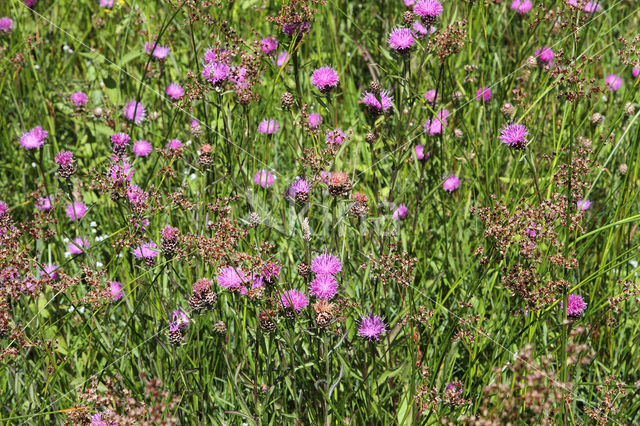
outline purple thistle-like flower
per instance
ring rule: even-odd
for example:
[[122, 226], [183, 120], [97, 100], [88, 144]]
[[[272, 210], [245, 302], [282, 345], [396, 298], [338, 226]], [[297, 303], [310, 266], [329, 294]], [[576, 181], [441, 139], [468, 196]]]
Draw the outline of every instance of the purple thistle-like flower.
[[170, 83], [167, 87], [165, 91], [166, 94], [174, 100], [179, 100], [184, 94], [185, 93], [183, 88], [179, 85], [175, 83]]
[[546, 65], [551, 65], [553, 61], [554, 57], [554, 53], [552, 49], [548, 47], [541, 47], [543, 48], [536, 49], [535, 52], [535, 56], [539, 64]]
[[170, 53], [170, 48], [167, 46], [163, 46], [159, 45], [155, 42], [145, 42], [144, 49], [147, 54], [150, 55], [159, 60], [164, 60]]
[[430, 152], [424, 152], [424, 145], [418, 145], [415, 147], [416, 159], [419, 161], [423, 161], [429, 158], [430, 156]]
[[183, 145], [180, 140], [176, 139], [171, 139], [167, 144], [166, 148], [170, 151], [174, 152], [179, 150], [183, 148]]
[[34, 204], [36, 209], [44, 212], [48, 211], [52, 209], [52, 196], [44, 196], [37, 199]]
[[282, 28], [283, 32], [288, 35], [291, 36], [298, 34], [300, 35], [309, 32], [310, 28], [310, 23], [306, 21], [302, 22], [297, 22], [285, 23]]
[[637, 78], [640, 73], [640, 68], [636, 67], [632, 68], [632, 76], [635, 78]]
[[310, 284], [309, 293], [319, 299], [329, 300], [333, 298], [336, 294], [338, 290], [338, 284], [333, 275], [327, 274], [322, 274], [316, 276], [314, 280]]
[[434, 23], [437, 18], [442, 14], [443, 8], [440, 2], [436, 0], [421, 0], [415, 4], [413, 11], [416, 15], [420, 17], [423, 21], [427, 22]]
[[590, 1], [586, 3], [584, 7], [584, 11], [591, 14], [593, 13], [601, 10], [601, 6], [599, 2], [595, 1]]
[[290, 58], [290, 54], [288, 52], [284, 51], [278, 55], [278, 56], [276, 60], [276, 64], [278, 67], [282, 67], [288, 62]]
[[424, 97], [425, 101], [429, 103], [434, 103], [436, 100], [437, 92], [435, 89], [431, 89], [426, 91]]
[[309, 303], [308, 297], [304, 293], [294, 289], [292, 289], [284, 292], [281, 298], [281, 303], [283, 308], [291, 308], [297, 312], [306, 307]]
[[444, 180], [443, 185], [443, 189], [448, 192], [452, 192], [454, 191], [460, 186], [461, 182], [458, 176], [454, 175], [450, 176]]
[[128, 200], [132, 205], [136, 206], [140, 205], [145, 202], [149, 195], [137, 185], [130, 185], [127, 189], [127, 196]]
[[339, 81], [339, 77], [337, 73], [334, 69], [325, 66], [315, 70], [311, 77], [311, 83], [317, 87], [321, 92], [326, 93], [338, 86]]
[[[587, 307], [587, 303], [584, 300], [582, 296], [577, 295], [573, 294], [569, 294], [568, 297], [567, 316], [573, 318], [577, 318], [582, 316]], [[562, 300], [560, 303], [561, 309], [564, 309]]]
[[116, 133], [112, 135], [111, 135], [110, 139], [115, 148], [119, 149], [124, 147], [127, 146], [131, 138], [128, 134], [120, 132], [121, 133]]
[[294, 201], [298, 193], [305, 194], [309, 194], [309, 183], [305, 179], [301, 178], [297, 178], [289, 187], [284, 197], [290, 201]]
[[408, 214], [408, 208], [406, 205], [402, 204], [394, 211], [393, 216], [394, 219], [405, 219]]
[[109, 177], [113, 184], [121, 184], [125, 182], [131, 182], [134, 173], [134, 169], [130, 163], [124, 159], [120, 161], [116, 161], [112, 166], [109, 171]]
[[183, 329], [187, 328], [190, 323], [190, 320], [186, 313], [181, 310], [177, 309], [172, 312], [172, 324], [174, 324], [179, 329]]
[[484, 102], [488, 102], [492, 97], [492, 93], [490, 88], [486, 87], [482, 87], [477, 90], [475, 99], [478, 101]]
[[505, 145], [516, 148], [521, 149], [525, 147], [527, 142], [528, 130], [524, 125], [517, 123], [510, 124], [505, 124], [501, 129], [499, 138]]
[[425, 121], [424, 126], [424, 131], [431, 136], [437, 135], [442, 133], [443, 129], [447, 127], [448, 125], [447, 119], [450, 114], [448, 110], [444, 109], [439, 111], [433, 119], [429, 119]]
[[265, 119], [259, 124], [258, 128], [258, 132], [269, 135], [273, 135], [274, 134], [279, 130], [279, 126], [277, 122], [273, 119]]
[[313, 113], [308, 115], [307, 120], [307, 125], [312, 129], [318, 129], [323, 120], [323, 117], [318, 113]]
[[134, 249], [133, 252], [134, 256], [138, 259], [152, 259], [158, 256], [159, 252], [156, 245], [152, 240], [147, 242], [143, 243]]
[[52, 281], [58, 281], [60, 277], [57, 271], [60, 269], [58, 265], [52, 264], [45, 264], [47, 265], [43, 265], [41, 276]]
[[4, 17], [0, 18], [0, 32], [7, 33], [11, 32], [13, 28], [13, 20], [8, 17]]
[[45, 142], [48, 136], [48, 131], [43, 130], [41, 126], [38, 126], [24, 133], [19, 140], [20, 145], [24, 148], [29, 150], [38, 148], [42, 146]]
[[79, 91], [70, 95], [70, 99], [72, 103], [73, 103], [75, 107], [80, 107], [88, 103], [89, 99], [87, 95], [84, 93], [80, 91]]
[[124, 293], [123, 292], [121, 283], [117, 281], [111, 281], [110, 284], [110, 294], [113, 300], [115, 301], [119, 300], [123, 297]]
[[218, 86], [222, 84], [230, 75], [231, 70], [229, 66], [224, 63], [220, 62], [212, 62], [205, 66], [201, 74], [203, 78], [214, 86]]
[[55, 157], [54, 162], [59, 165], [62, 166], [67, 166], [73, 163], [74, 159], [73, 154], [69, 151], [62, 151], [64, 152], [59, 152]]
[[517, 14], [522, 15], [526, 14], [532, 9], [533, 5], [531, 1], [529, 0], [514, 0], [511, 4], [511, 9], [517, 13]]
[[622, 79], [619, 75], [615, 74], [609, 74], [605, 79], [605, 85], [609, 91], [616, 91], [620, 89], [623, 83]]
[[408, 53], [415, 43], [415, 39], [411, 30], [403, 27], [399, 27], [392, 30], [389, 36], [389, 40], [388, 41], [389, 47], [399, 53]]
[[365, 92], [361, 102], [368, 107], [369, 111], [376, 114], [380, 114], [389, 110], [393, 105], [393, 97], [389, 95], [387, 91], [380, 91], [379, 98], [375, 95], [369, 92]]
[[133, 122], [137, 125], [141, 123], [145, 119], [146, 115], [146, 110], [142, 103], [133, 100], [126, 105], [123, 112], [126, 119]]
[[74, 221], [80, 219], [84, 216], [88, 209], [86, 205], [80, 201], [76, 201], [69, 204], [66, 209], [66, 213], [70, 220]]
[[592, 203], [590, 200], [585, 199], [581, 199], [576, 202], [576, 206], [578, 210], [582, 211], [586, 211], [587, 210], [591, 207]]
[[329, 253], [324, 253], [317, 256], [312, 260], [311, 269], [315, 274], [320, 275], [327, 274], [334, 275], [338, 273], [342, 270], [342, 264], [338, 257], [334, 256]]
[[85, 250], [89, 248], [89, 241], [84, 238], [78, 237], [68, 244], [68, 250], [70, 254], [75, 255], [82, 254]]
[[149, 155], [152, 151], [153, 150], [152, 146], [149, 141], [144, 140], [140, 140], [138, 141], [137, 141], [133, 144], [132, 151], [136, 156], [141, 157], [145, 157]]
[[377, 341], [382, 334], [386, 332], [386, 327], [384, 321], [379, 317], [371, 314], [368, 316], [363, 316], [360, 321], [359, 324], [358, 334], [362, 337], [371, 341]]
[[248, 273], [239, 268], [229, 267], [225, 267], [220, 269], [217, 278], [217, 282], [219, 286], [224, 288], [231, 289], [238, 289], [242, 287], [244, 282], [248, 282], [249, 278], [250, 278]]
[[264, 169], [262, 169], [255, 174], [254, 179], [254, 183], [264, 188], [268, 188], [272, 186], [275, 180], [276, 176], [270, 172]]
[[342, 143], [346, 140], [346, 136], [343, 131], [339, 129], [334, 129], [336, 130], [328, 131], [325, 140], [327, 144], [342, 145]]
[[275, 38], [270, 36], [270, 37], [263, 38], [260, 42], [260, 46], [263, 53], [268, 54], [272, 53], [276, 50], [278, 46], [278, 42]]
[[437, 28], [433, 26], [429, 26], [427, 27], [417, 20], [413, 25], [412, 28], [414, 32], [415, 37], [419, 39], [422, 39], [431, 34], [432, 34], [437, 31]]
[[105, 8], [109, 9], [113, 8], [114, 0], [100, 0], [99, 6]]

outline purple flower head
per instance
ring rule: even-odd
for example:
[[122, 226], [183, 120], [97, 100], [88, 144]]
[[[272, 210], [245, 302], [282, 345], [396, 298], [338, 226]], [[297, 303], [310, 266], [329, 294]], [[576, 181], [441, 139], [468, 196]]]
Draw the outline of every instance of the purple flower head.
[[234, 67], [230, 76], [229, 80], [234, 83], [236, 90], [248, 89], [249, 85], [247, 78], [247, 74], [248, 72], [247, 68], [243, 67]]
[[541, 47], [543, 48], [536, 49], [535, 52], [535, 56], [539, 64], [544, 65], [551, 65], [553, 61], [554, 57], [554, 53], [552, 49], [548, 47]]
[[409, 8], [410, 7], [414, 5], [415, 4], [415, 0], [403, 0], [405, 6]]
[[283, 32], [289, 36], [293, 36], [297, 34], [301, 35], [305, 33], [309, 32], [310, 28], [309, 22], [305, 21], [303, 22], [297, 22], [285, 23], [282, 28]]
[[599, 2], [595, 1], [590, 1], [586, 3], [584, 7], [584, 11], [591, 14], [593, 13], [601, 10], [601, 6]]
[[105, 8], [109, 9], [113, 8], [114, 0], [100, 0], [99, 6], [103, 8]]
[[429, 35], [434, 33], [437, 29], [437, 28], [433, 26], [429, 26], [428, 28], [420, 22], [419, 21], [415, 21], [412, 27], [415, 37], [419, 39], [422, 39]]
[[424, 21], [433, 23], [443, 12], [443, 8], [439, 1], [435, 0], [421, 0], [416, 3], [414, 7], [413, 12], [418, 16]]
[[127, 189], [127, 197], [129, 202], [134, 206], [138, 206], [144, 203], [148, 197], [148, 194], [137, 185], [130, 185]]
[[311, 77], [311, 83], [317, 87], [321, 92], [326, 93], [332, 89], [336, 88], [339, 82], [339, 77], [337, 73], [334, 69], [325, 66], [315, 70]]
[[[569, 294], [568, 297], [567, 316], [573, 318], [577, 318], [582, 316], [587, 307], [587, 303], [584, 300], [582, 296], [577, 295], [573, 294]], [[560, 303], [561, 309], [564, 309], [562, 300]]]
[[59, 266], [58, 266], [54, 264], [47, 264], [43, 266], [41, 275], [42, 277], [52, 281], [58, 281], [60, 277], [57, 271], [59, 270]]
[[67, 166], [73, 163], [74, 159], [73, 154], [69, 151], [64, 151], [57, 154], [54, 159], [55, 163], [61, 166]]
[[309, 183], [305, 179], [301, 178], [297, 178], [289, 187], [285, 195], [285, 198], [290, 201], [294, 201], [298, 193], [305, 194], [309, 194]]
[[191, 119], [190, 125], [191, 133], [196, 136], [200, 135], [202, 131], [201, 127], [198, 120], [197, 119], [193, 119], [192, 121]]
[[211, 47], [206, 50], [203, 56], [205, 66], [214, 62], [222, 62], [226, 63], [227, 61], [226, 55], [224, 53], [226, 49], [222, 49]]
[[69, 253], [73, 255], [77, 255], [82, 254], [85, 250], [89, 248], [89, 242], [88, 240], [83, 238], [78, 237], [68, 244], [68, 249]]
[[261, 50], [266, 54], [269, 54], [273, 52], [277, 49], [278, 45], [278, 44], [277, 40], [273, 37], [266, 37], [261, 40], [260, 43]]
[[110, 289], [110, 294], [113, 300], [115, 301], [120, 300], [123, 296], [122, 286], [120, 282], [116, 281], [111, 281], [109, 291]]
[[582, 211], [586, 211], [587, 210], [591, 207], [592, 203], [590, 200], [584, 199], [580, 199], [582, 200], [578, 200], [576, 204], [578, 210]]
[[254, 183], [264, 188], [268, 188], [272, 186], [275, 180], [276, 176], [270, 172], [264, 169], [262, 169], [255, 174], [254, 179]]
[[50, 196], [44, 196], [37, 199], [34, 204], [36, 209], [44, 212], [48, 211], [52, 209], [52, 197]]
[[632, 75], [634, 78], [638, 77], [639, 74], [640, 76], [640, 68], [635, 67], [633, 68], [632, 69]]
[[309, 303], [308, 297], [304, 293], [294, 289], [292, 289], [284, 292], [281, 298], [281, 303], [283, 308], [291, 308], [297, 312], [306, 307]]
[[183, 329], [187, 328], [190, 322], [190, 320], [186, 313], [181, 310], [177, 309], [179, 310], [174, 310], [172, 313], [172, 322], [170, 322], [179, 329]]
[[389, 110], [393, 105], [393, 98], [389, 95], [387, 91], [380, 91], [379, 98], [375, 95], [369, 92], [365, 92], [361, 102], [368, 107], [369, 111], [370, 111], [376, 114], [380, 114]]
[[439, 111], [433, 119], [428, 119], [424, 124], [424, 131], [431, 136], [441, 134], [444, 128], [448, 126], [447, 118], [449, 117], [449, 110], [444, 109]]
[[609, 91], [616, 91], [620, 89], [623, 83], [622, 79], [619, 75], [615, 74], [609, 74], [605, 79], [605, 85]]
[[37, 2], [37, 0], [23, 0], [23, 2], [27, 7], [32, 8], [34, 7]]
[[66, 213], [70, 220], [74, 221], [82, 218], [88, 210], [86, 205], [84, 203], [77, 201], [69, 204], [66, 209]]
[[229, 267], [225, 267], [220, 269], [217, 279], [218, 285], [221, 287], [229, 289], [238, 289], [242, 287], [244, 282], [248, 282], [249, 278], [250, 278], [248, 273], [239, 268]]
[[517, 14], [522, 15], [526, 14], [531, 10], [533, 6], [531, 1], [529, 0], [513, 0], [511, 4], [511, 9], [517, 13]]
[[218, 86], [222, 84], [230, 75], [231, 70], [227, 64], [220, 62], [213, 62], [207, 65], [206, 65], [201, 74], [203, 78], [214, 86]]
[[452, 192], [456, 190], [460, 185], [461, 182], [458, 176], [454, 175], [450, 176], [444, 180], [443, 185], [443, 189], [448, 192]]
[[280, 275], [281, 267], [277, 262], [269, 262], [263, 267], [262, 271], [262, 275], [264, 279], [268, 282], [274, 282], [278, 279]]
[[425, 101], [429, 103], [434, 103], [436, 100], [437, 91], [434, 89], [429, 89], [431, 90], [427, 90], [424, 96]]
[[363, 316], [360, 321], [359, 324], [358, 334], [362, 337], [371, 341], [375, 341], [379, 340], [380, 335], [386, 332], [386, 327], [384, 321], [379, 317], [372, 314], [368, 316]]
[[501, 129], [499, 138], [505, 145], [516, 148], [521, 149], [525, 147], [527, 142], [528, 130], [524, 125], [517, 123], [510, 124], [505, 124]]
[[183, 145], [180, 140], [176, 139], [172, 139], [167, 143], [167, 147], [166, 148], [170, 151], [174, 152], [179, 150], [183, 148]]
[[408, 214], [408, 208], [406, 205], [402, 204], [394, 211], [393, 216], [394, 219], [405, 219]]
[[19, 140], [20, 145], [24, 148], [29, 150], [38, 148], [42, 146], [45, 142], [48, 136], [48, 132], [43, 130], [41, 126], [37, 126], [22, 135]]
[[173, 240], [178, 236], [179, 232], [179, 230], [169, 225], [166, 225], [161, 232], [161, 237], [165, 240], [169, 240], [167, 241]]
[[477, 90], [475, 100], [483, 102], [487, 102], [491, 99], [492, 95], [491, 89], [487, 87], [483, 87]]
[[314, 280], [310, 284], [309, 293], [319, 299], [329, 300], [333, 298], [336, 294], [338, 290], [338, 283], [332, 275], [328, 274], [321, 274], [316, 276]]
[[128, 134], [124, 133], [116, 133], [112, 135], [111, 135], [110, 139], [115, 148], [122, 148], [128, 145], [129, 142], [131, 138]]
[[0, 32], [7, 33], [11, 32], [13, 27], [13, 20], [8, 17], [4, 17], [0, 18]]
[[151, 55], [155, 58], [159, 60], [164, 60], [170, 53], [170, 48], [167, 46], [163, 46], [159, 45], [155, 42], [146, 42], [144, 48], [145, 52], [149, 55]]
[[390, 48], [399, 53], [408, 53], [415, 43], [415, 39], [411, 30], [403, 27], [398, 27], [400, 28], [396, 28], [390, 33], [388, 43]]
[[5, 201], [0, 201], [0, 217], [2, 217], [7, 214], [9, 210], [8, 206]]
[[136, 125], [141, 123], [146, 117], [146, 112], [145, 108], [142, 103], [138, 102], [134, 100], [128, 103], [125, 107], [123, 113], [125, 118], [130, 121], [134, 122]]
[[70, 99], [72, 103], [73, 103], [75, 107], [80, 107], [88, 103], [89, 99], [87, 95], [84, 93], [80, 91], [79, 91], [70, 95]]
[[332, 255], [328, 253], [324, 253], [317, 256], [312, 260], [311, 269], [315, 274], [320, 275], [327, 274], [334, 275], [338, 273], [342, 270], [342, 264], [338, 257]]
[[424, 161], [430, 157], [430, 152], [424, 152], [424, 145], [417, 145], [415, 148], [416, 157], [418, 161]]
[[343, 131], [339, 129], [334, 129], [336, 130], [328, 131], [325, 140], [327, 144], [342, 145], [342, 143], [346, 140], [346, 136]]
[[136, 259], [152, 259], [158, 256], [159, 252], [156, 245], [152, 240], [147, 242], [143, 243], [134, 249], [133, 253]]
[[259, 126], [258, 127], [258, 132], [262, 133], [263, 134], [272, 135], [276, 133], [279, 129], [279, 126], [277, 122], [273, 119], [268, 118], [260, 122]]
[[134, 173], [134, 169], [129, 162], [123, 159], [115, 162], [112, 166], [109, 171], [109, 178], [113, 184], [121, 184], [125, 182], [131, 182]]
[[141, 140], [137, 141], [133, 144], [132, 151], [136, 156], [141, 157], [145, 157], [149, 155], [152, 151], [152, 146], [149, 141], [144, 140]]
[[184, 94], [185, 93], [183, 88], [179, 85], [175, 83], [170, 83], [167, 87], [165, 91], [166, 94], [174, 100], [179, 100]]
[[313, 113], [308, 115], [307, 120], [307, 125], [312, 129], [318, 129], [323, 120], [323, 117], [318, 113]]
[[278, 67], [282, 67], [288, 62], [290, 58], [290, 54], [288, 52], [284, 51], [278, 55], [278, 56], [276, 60], [276, 64]]

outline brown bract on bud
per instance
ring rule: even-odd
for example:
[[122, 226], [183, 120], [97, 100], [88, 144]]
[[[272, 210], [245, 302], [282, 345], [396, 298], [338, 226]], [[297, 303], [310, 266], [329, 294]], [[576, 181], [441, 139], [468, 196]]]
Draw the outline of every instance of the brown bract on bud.
[[295, 100], [292, 94], [288, 92], [284, 92], [281, 98], [281, 102], [282, 106], [284, 109], [288, 109], [292, 107], [294, 105], [295, 101]]
[[329, 193], [335, 197], [342, 195], [346, 195], [352, 188], [352, 184], [349, 177], [347, 173], [343, 172], [332, 172], [328, 182], [329, 189]]
[[501, 111], [505, 117], [509, 118], [510, 117], [515, 113], [515, 108], [512, 104], [508, 103], [506, 103], [502, 106]]
[[374, 132], [367, 132], [365, 139], [367, 143], [371, 144], [375, 143], [375, 142], [377, 138]]
[[415, 15], [410, 11], [408, 10], [404, 12], [402, 16], [403, 18], [403, 22], [405, 26], [409, 26], [413, 23], [415, 19]]
[[211, 165], [213, 162], [213, 158], [212, 151], [213, 153], [213, 148], [210, 144], [205, 144], [200, 148], [200, 152], [198, 160], [199, 164], [206, 167], [207, 166]]
[[372, 94], [377, 95], [381, 93], [382, 88], [379, 82], [375, 80], [373, 82], [372, 80], [369, 86], [369, 90]]

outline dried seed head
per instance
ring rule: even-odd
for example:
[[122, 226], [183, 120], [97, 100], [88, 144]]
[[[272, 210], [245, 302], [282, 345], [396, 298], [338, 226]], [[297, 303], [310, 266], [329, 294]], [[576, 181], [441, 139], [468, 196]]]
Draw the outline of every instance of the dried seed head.
[[526, 67], [532, 69], [536, 68], [538, 66], [538, 62], [536, 58], [533, 56], [529, 56], [526, 61]]
[[625, 104], [624, 109], [624, 114], [628, 116], [634, 115], [635, 113], [635, 107], [633, 103], [629, 102]]
[[251, 212], [249, 216], [249, 225], [252, 227], [257, 227], [260, 223], [261, 220], [259, 215], [255, 212]]
[[409, 26], [413, 23], [415, 19], [415, 15], [410, 11], [408, 10], [404, 12], [402, 16], [404, 25], [408, 27]]
[[288, 92], [284, 92], [281, 98], [281, 102], [283, 109], [287, 109], [291, 108], [294, 104], [295, 100], [292, 94]]
[[455, 129], [454, 130], [454, 137], [457, 139], [462, 139], [464, 135], [461, 129], [457, 128]]
[[597, 112], [594, 112], [591, 116], [590, 120], [592, 125], [597, 125], [601, 124], [604, 120], [604, 116], [601, 114]]
[[226, 324], [222, 321], [218, 321], [214, 324], [213, 328], [214, 332], [218, 333], [219, 334], [225, 334], [227, 330]]
[[375, 80], [372, 80], [369, 86], [369, 92], [373, 93], [371, 94], [377, 95], [381, 93], [382, 88], [379, 82]]
[[628, 171], [628, 167], [626, 163], [621, 163], [618, 168], [618, 173], [623, 176], [626, 175], [627, 171]]

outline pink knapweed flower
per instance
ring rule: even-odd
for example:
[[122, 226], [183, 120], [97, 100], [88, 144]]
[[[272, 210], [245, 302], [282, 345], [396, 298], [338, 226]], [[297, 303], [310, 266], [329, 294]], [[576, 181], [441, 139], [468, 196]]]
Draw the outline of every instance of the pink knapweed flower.
[[367, 91], [365, 91], [364, 95], [361, 101], [368, 109], [371, 112], [375, 114], [380, 114], [389, 110], [393, 105], [393, 97], [389, 95], [387, 91], [381, 91], [379, 95], [377, 96]]
[[370, 315], [362, 317], [359, 323], [358, 334], [362, 337], [371, 341], [377, 341], [382, 334], [386, 332], [386, 327], [384, 321], [380, 317], [370, 314]]
[[273, 135], [274, 134], [279, 130], [279, 126], [277, 122], [273, 119], [266, 119], [262, 121], [261, 121], [258, 127], [258, 132], [269, 135]]
[[119, 300], [123, 297], [124, 293], [123, 292], [121, 283], [117, 281], [111, 281], [110, 284], [110, 292], [111, 298], [115, 301]]
[[338, 283], [332, 275], [328, 274], [322, 274], [316, 276], [314, 280], [310, 284], [309, 293], [317, 298], [321, 299], [328, 300], [332, 299], [336, 294], [338, 290]]
[[333, 89], [337, 87], [339, 82], [339, 77], [336, 71], [329, 67], [324, 66], [315, 70], [311, 77], [311, 83], [317, 87], [321, 92], [326, 93]]
[[217, 278], [217, 282], [219, 286], [224, 288], [231, 289], [238, 289], [243, 287], [243, 283], [248, 282], [249, 278], [249, 274], [241, 269], [232, 267], [225, 267], [220, 269]]
[[609, 74], [605, 79], [605, 86], [611, 91], [616, 91], [620, 89], [623, 83], [622, 79], [619, 75], [615, 74]]
[[88, 210], [87, 206], [83, 203], [79, 201], [75, 201], [69, 204], [66, 209], [66, 213], [70, 220], [74, 221], [82, 218]]
[[263, 38], [260, 42], [260, 46], [263, 53], [268, 54], [272, 53], [273, 52], [277, 49], [278, 45], [278, 44], [277, 40], [273, 37], [265, 37], [267, 38]]
[[60, 277], [57, 271], [61, 268], [57, 265], [53, 264], [45, 264], [47, 265], [43, 265], [41, 275], [42, 277], [52, 281], [58, 281]]
[[398, 53], [408, 53], [415, 44], [415, 40], [412, 32], [409, 28], [400, 27], [392, 30], [391, 34], [390, 32], [388, 43], [389, 47]]
[[203, 78], [214, 86], [220, 86], [230, 75], [231, 70], [227, 64], [220, 62], [213, 62], [207, 65], [206, 65], [201, 74]]
[[589, 209], [591, 207], [592, 203], [590, 200], [584, 199], [580, 199], [582, 200], [578, 200], [576, 204], [578, 210], [585, 211]]
[[313, 113], [308, 115], [307, 120], [307, 125], [312, 129], [317, 129], [323, 121], [323, 117], [318, 113]]
[[318, 275], [322, 275], [327, 274], [334, 275], [338, 273], [342, 270], [342, 264], [339, 258], [329, 253], [324, 253], [317, 256], [312, 260], [311, 269], [314, 273]]
[[69, 151], [63, 151], [56, 154], [54, 161], [57, 164], [61, 166], [67, 166], [73, 163], [74, 159], [73, 154]]
[[393, 216], [394, 219], [405, 219], [408, 214], [408, 208], [406, 205], [402, 204], [394, 211]]
[[44, 196], [37, 199], [34, 204], [35, 208], [40, 211], [46, 212], [51, 210], [52, 208], [52, 196]]
[[450, 115], [448, 110], [444, 109], [439, 111], [433, 119], [427, 119], [424, 125], [424, 132], [431, 136], [441, 134], [444, 128], [446, 128], [448, 124], [447, 119]]
[[601, 6], [599, 2], [595, 1], [590, 1], [586, 3], [584, 7], [584, 11], [591, 14], [595, 12], [597, 12], [601, 10]]
[[141, 157], [145, 157], [149, 155], [152, 151], [153, 150], [152, 146], [149, 141], [144, 140], [140, 140], [138, 141], [137, 141], [133, 144], [132, 151], [136, 156]]
[[119, 161], [114, 162], [109, 171], [109, 178], [113, 184], [121, 184], [125, 182], [131, 182], [134, 173], [134, 169], [130, 163], [125, 159], [120, 160], [116, 159]]
[[283, 308], [291, 308], [297, 312], [309, 305], [309, 301], [307, 297], [304, 293], [294, 289], [292, 289], [284, 292], [281, 298], [281, 303]]
[[543, 47], [535, 50], [535, 56], [539, 64], [544, 65], [551, 65], [553, 61], [554, 57], [554, 53], [552, 49], [548, 47]]
[[437, 28], [433, 26], [429, 26], [427, 27], [420, 22], [416, 20], [413, 24], [412, 28], [414, 33], [414, 36], [419, 39], [422, 39], [431, 34], [432, 34], [437, 31]]
[[477, 90], [475, 100], [483, 102], [487, 102], [491, 99], [492, 95], [491, 89], [487, 87], [482, 87]]
[[418, 145], [415, 147], [416, 159], [419, 161], [423, 161], [429, 158], [430, 156], [430, 152], [424, 152], [424, 145]]
[[158, 256], [159, 252], [156, 244], [152, 241], [148, 241], [136, 247], [133, 251], [135, 258], [140, 259], [152, 259]]
[[[582, 316], [587, 307], [587, 303], [584, 300], [582, 296], [577, 295], [573, 294], [569, 294], [568, 297], [567, 316], [573, 318], [577, 318]], [[565, 309], [564, 308], [562, 300], [560, 303], [561, 309]]]
[[89, 248], [89, 241], [84, 238], [78, 237], [68, 244], [68, 250], [70, 254], [75, 255], [82, 254], [85, 250]]
[[325, 140], [327, 144], [342, 145], [342, 143], [346, 140], [346, 136], [343, 131], [339, 129], [335, 129], [335, 130], [328, 131]]
[[511, 4], [511, 9], [517, 13], [517, 14], [522, 15], [526, 14], [532, 9], [533, 5], [531, 1], [529, 0], [513, 0]]
[[7, 33], [11, 32], [13, 28], [13, 20], [8, 17], [4, 17], [0, 18], [0, 32]]
[[418, 16], [426, 23], [435, 23], [436, 19], [443, 13], [443, 8], [440, 2], [436, 0], [419, 0], [415, 5], [413, 10], [414, 14]]
[[254, 179], [254, 183], [264, 188], [268, 188], [272, 186], [275, 180], [276, 176], [270, 172], [264, 169], [262, 169], [255, 174]]
[[179, 139], [173, 139], [168, 142], [166, 147], [168, 151], [175, 152], [183, 148], [183, 145]]
[[111, 135], [110, 139], [114, 147], [114, 149], [121, 149], [127, 146], [131, 138], [128, 134], [120, 132], [121, 133], [116, 133], [112, 135]]
[[170, 48], [167, 46], [163, 46], [159, 45], [155, 42], [146, 42], [144, 48], [145, 52], [149, 55], [151, 55], [155, 58], [159, 60], [164, 60], [170, 53]]
[[183, 95], [184, 97], [184, 90], [181, 86], [176, 83], [172, 83], [167, 86], [167, 87], [165, 91], [166, 94], [174, 100], [179, 100]]
[[88, 103], [89, 99], [87, 95], [83, 92], [79, 91], [70, 95], [70, 99], [72, 103], [73, 103], [75, 107], [80, 107]]
[[498, 137], [501, 141], [503, 143], [508, 146], [521, 149], [525, 147], [527, 142], [528, 130], [524, 125], [517, 123], [513, 123], [509, 124], [505, 124], [500, 130], [500, 136]]
[[43, 130], [41, 126], [37, 126], [22, 135], [19, 140], [20, 145], [24, 148], [29, 150], [36, 149], [42, 146], [45, 142], [48, 136], [48, 131]]
[[278, 55], [278, 56], [276, 60], [276, 64], [278, 67], [282, 67], [288, 62], [290, 58], [290, 54], [288, 52], [284, 51]]
[[461, 182], [458, 176], [454, 175], [450, 176], [444, 180], [443, 185], [443, 189], [448, 192], [452, 192], [456, 190], [460, 185]]
[[142, 103], [138, 102], [134, 100], [128, 103], [125, 107], [123, 113], [125, 118], [130, 121], [134, 122], [135, 124], [139, 124], [145, 119], [146, 115], [146, 110]]

